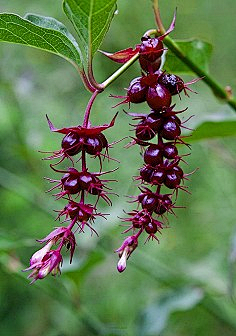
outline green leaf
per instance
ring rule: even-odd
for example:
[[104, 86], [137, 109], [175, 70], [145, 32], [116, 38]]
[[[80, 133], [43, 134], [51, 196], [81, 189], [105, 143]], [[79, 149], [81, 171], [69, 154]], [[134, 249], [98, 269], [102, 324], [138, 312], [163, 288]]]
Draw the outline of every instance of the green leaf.
[[[186, 41], [175, 41], [175, 42], [185, 56], [189, 58], [193, 62], [197, 64], [203, 72], [208, 72], [208, 65], [211, 55], [213, 49], [211, 44], [207, 42], [197, 39], [193, 39]], [[168, 50], [166, 57], [166, 61], [164, 67], [168, 72], [179, 74], [193, 74], [194, 72], [178, 58], [173, 54], [171, 50]]]
[[157, 301], [146, 308], [141, 314], [137, 322], [137, 336], [155, 336], [159, 335], [164, 330], [166, 326], [171, 313], [178, 311], [185, 311], [191, 309], [197, 305], [203, 298], [203, 291], [199, 288], [193, 288], [190, 287], [186, 288], [182, 288], [178, 290], [171, 292], [160, 297]]
[[116, 0], [64, 0], [63, 5], [64, 11], [67, 16], [70, 20], [74, 26], [79, 36], [79, 40], [78, 42], [82, 53], [83, 61], [84, 66], [86, 67], [87, 63], [91, 61], [94, 55], [98, 49], [109, 28], [111, 22], [116, 8]]
[[67, 30], [65, 26], [54, 18], [39, 16], [40, 15], [29, 14], [24, 18], [14, 14], [6, 13], [2, 13], [0, 16], [0, 41], [14, 43], [33, 47], [53, 53], [65, 59], [77, 67], [82, 65], [81, 64], [80, 52], [77, 43], [71, 34]]
[[236, 136], [236, 122], [235, 120], [233, 121], [222, 121], [218, 122], [212, 121], [208, 121], [204, 122], [197, 127], [188, 139], [188, 142], [196, 141], [201, 140], [213, 138], [223, 137], [230, 136]]

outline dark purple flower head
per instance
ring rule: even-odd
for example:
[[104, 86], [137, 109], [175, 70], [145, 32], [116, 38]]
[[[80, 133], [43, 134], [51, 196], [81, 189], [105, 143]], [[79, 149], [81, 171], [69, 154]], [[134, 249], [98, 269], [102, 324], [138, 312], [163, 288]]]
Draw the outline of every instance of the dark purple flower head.
[[[142, 44], [137, 44], [134, 48], [130, 47], [119, 51], [114, 53], [110, 53], [99, 50], [99, 51], [112, 60], [118, 63], [125, 63], [138, 53], [140, 57], [141, 56], [145, 56], [150, 62], [150, 57], [152, 62], [153, 54], [154, 56], [155, 54], [154, 59], [155, 60], [160, 57], [163, 51], [163, 46], [162, 42], [165, 37], [172, 32], [175, 26], [176, 17], [176, 13], [174, 13], [174, 16], [170, 26], [166, 32], [162, 35], [157, 38], [157, 37], [152, 38], [148, 35], [144, 35], [141, 40], [142, 40]], [[143, 42], [147, 41], [151, 43], [147, 47]], [[159, 52], [162, 51], [161, 53]]]
[[[106, 138], [102, 132], [108, 128], [113, 126], [118, 113], [116, 113], [112, 120], [109, 124], [106, 124], [98, 126], [92, 126], [89, 122], [87, 127], [81, 126], [81, 125], [58, 129], [54, 127], [52, 123], [49, 119], [47, 115], [46, 116], [49, 126], [50, 130], [53, 132], [57, 132], [65, 135], [61, 143], [61, 149], [53, 152], [53, 154], [45, 159], [53, 159], [60, 158], [60, 161], [55, 164], [58, 164], [68, 157], [73, 163], [72, 157], [84, 150], [87, 153], [99, 157], [101, 163], [101, 156], [109, 158], [108, 153], [108, 149], [109, 145]], [[100, 154], [103, 149], [107, 150], [105, 154]]]
[[66, 220], [70, 219], [73, 223], [77, 223], [80, 229], [80, 233], [84, 231], [84, 227], [87, 226], [92, 230], [90, 231], [97, 233], [93, 227], [92, 229], [92, 223], [93, 223], [96, 216], [100, 216], [104, 218], [106, 214], [98, 213], [96, 208], [94, 205], [90, 204], [85, 204], [81, 202], [77, 202], [70, 200], [63, 210], [59, 211], [59, 215], [58, 215], [57, 219], [61, 217], [61, 216], [65, 216]]
[[91, 126], [90, 122], [87, 128], [80, 125], [76, 126], [67, 127], [67, 128], [56, 129], [52, 123], [46, 115], [48, 121], [49, 127], [52, 132], [56, 132], [64, 134], [69, 134], [67, 133], [73, 132], [79, 135], [80, 136], [84, 136], [97, 135], [104, 131], [105, 130], [113, 126], [114, 126], [115, 120], [118, 114], [118, 112], [117, 112], [109, 124], [106, 124], [98, 126]]
[[53, 195], [58, 199], [63, 197], [66, 195], [70, 196], [76, 194], [78, 194], [83, 191], [90, 194], [103, 198], [108, 204], [112, 203], [107, 195], [108, 193], [106, 189], [111, 189], [106, 186], [107, 182], [116, 180], [108, 180], [100, 179], [100, 176], [116, 170], [116, 169], [110, 171], [104, 172], [97, 172], [91, 173], [86, 170], [80, 172], [76, 169], [70, 166], [67, 171], [57, 170], [51, 166], [56, 172], [64, 173], [63, 177], [59, 180], [54, 180], [49, 178], [45, 178], [52, 183], [57, 183], [56, 185], [48, 190], [48, 192], [53, 190], [57, 188], [61, 188], [61, 192]]

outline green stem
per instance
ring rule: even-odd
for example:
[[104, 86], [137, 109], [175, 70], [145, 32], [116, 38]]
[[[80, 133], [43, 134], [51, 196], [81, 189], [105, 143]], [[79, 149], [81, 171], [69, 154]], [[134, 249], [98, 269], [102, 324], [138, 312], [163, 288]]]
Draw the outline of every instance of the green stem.
[[138, 59], [139, 55], [138, 51], [133, 57], [122, 66], [114, 73], [102, 83], [100, 85], [104, 90], [107, 87], [121, 75]]
[[[192, 61], [189, 57], [187, 57], [179, 47], [177, 43], [168, 36], [164, 38], [164, 42], [166, 45], [173, 53], [177, 57], [185, 64], [194, 72], [200, 77], [202, 77], [203, 81], [210, 87], [212, 91], [215, 96], [222, 99], [236, 111], [236, 102], [235, 98], [228, 93], [224, 87], [223, 87], [209, 75], [200, 68], [199, 68], [197, 64]], [[160, 14], [158, 0], [153, 0], [153, 6], [156, 23], [159, 28], [158, 33], [162, 35], [165, 34], [166, 31], [163, 25]]]
[[230, 97], [224, 87], [223, 87], [209, 75], [204, 71], [195, 63], [189, 58], [185, 55], [184, 54], [175, 41], [173, 41], [168, 35], [164, 40], [164, 42], [169, 49], [185, 64], [194, 72], [200, 77], [202, 77], [203, 81], [210, 87], [216, 97], [218, 97], [226, 101], [227, 105], [228, 103], [236, 112], [236, 101], [234, 97]]

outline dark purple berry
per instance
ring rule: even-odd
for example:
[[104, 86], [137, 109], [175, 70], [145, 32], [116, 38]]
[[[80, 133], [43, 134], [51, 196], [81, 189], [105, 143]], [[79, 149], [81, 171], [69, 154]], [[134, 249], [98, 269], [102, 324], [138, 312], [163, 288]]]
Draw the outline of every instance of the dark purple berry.
[[141, 121], [137, 126], [136, 124], [135, 130], [136, 138], [140, 140], [146, 141], [150, 140], [155, 136], [155, 132], [151, 129], [145, 119], [144, 121]]
[[173, 172], [172, 172], [167, 174], [164, 182], [165, 186], [171, 189], [175, 189], [176, 188], [180, 185], [181, 181], [181, 178], [177, 173]]
[[[64, 211], [64, 213], [70, 216], [71, 219], [77, 218], [77, 221], [83, 222], [83, 221], [87, 222], [91, 217], [92, 213], [92, 210], [90, 206], [86, 205], [82, 205], [73, 201], [71, 201], [65, 206]], [[87, 212], [86, 210], [87, 208]]]
[[91, 213], [86, 212], [84, 209], [78, 209], [77, 216], [76, 214], [77, 220], [77, 221], [82, 222], [87, 222], [91, 217]]
[[158, 200], [155, 194], [149, 193], [151, 194], [146, 194], [143, 199], [141, 203], [143, 209], [147, 209], [149, 211], [154, 211], [154, 210], [156, 207]]
[[152, 144], [148, 146], [144, 153], [144, 162], [147, 164], [149, 164], [154, 167], [155, 166], [162, 162], [163, 158], [162, 150], [161, 150], [159, 146], [155, 144]]
[[142, 40], [142, 44], [141, 42], [139, 53], [141, 58], [142, 58], [148, 61], [149, 62], [153, 62], [160, 58], [163, 53], [163, 49], [164, 49], [162, 41], [158, 38], [157, 37], [153, 38], [147, 37], [143, 37]]
[[63, 183], [63, 187], [65, 191], [69, 192], [69, 194], [74, 194], [78, 193], [81, 189], [79, 182], [77, 177], [68, 177]]
[[102, 141], [98, 135], [93, 135], [95, 136], [91, 136], [87, 137], [87, 138], [84, 145], [85, 151], [89, 154], [94, 155], [98, 154], [102, 151], [103, 147], [103, 145]]
[[158, 185], [163, 183], [165, 178], [165, 169], [164, 169], [158, 168], [160, 169], [155, 169], [155, 170], [152, 175], [151, 179], [151, 183], [154, 185]]
[[144, 84], [142, 84], [142, 77], [138, 77], [134, 79], [130, 82], [130, 84], [127, 93], [128, 98], [131, 103], [141, 103], [145, 101], [146, 101], [146, 95], [148, 87]]
[[91, 173], [87, 172], [81, 172], [78, 178], [80, 186], [82, 190], [89, 190], [91, 186], [91, 185], [94, 181], [95, 178], [94, 177]]
[[158, 228], [157, 229], [157, 224], [153, 222], [149, 222], [147, 226], [146, 224], [145, 231], [149, 234], [154, 234], [156, 233]]
[[161, 129], [160, 134], [164, 139], [169, 140], [174, 140], [178, 138], [180, 136], [181, 132], [180, 126], [174, 121], [168, 118], [163, 124]]
[[88, 192], [93, 195], [100, 195], [102, 191], [103, 187], [103, 184], [102, 183], [98, 177], [94, 177], [93, 183], [91, 184], [89, 189]]
[[163, 121], [163, 120], [162, 116], [158, 113], [153, 112], [149, 114], [148, 114], [146, 118], [146, 122], [153, 131], [153, 132], [158, 133], [160, 127]]
[[173, 159], [177, 157], [178, 155], [178, 150], [176, 146], [172, 144], [166, 143], [165, 145], [164, 143], [163, 149], [163, 153], [164, 157], [165, 157], [169, 159]]
[[154, 211], [156, 214], [161, 215], [163, 214], [171, 208], [173, 204], [172, 205], [172, 201], [171, 198], [167, 195], [163, 194], [165, 195], [159, 195], [161, 196], [160, 201], [157, 207]]
[[144, 198], [147, 194], [146, 193], [142, 193], [140, 194], [139, 194], [137, 199], [139, 203], [143, 203], [142, 202]]
[[173, 111], [173, 114], [168, 117], [168, 119], [169, 119], [175, 122], [180, 126], [181, 126], [181, 122], [180, 118], [176, 116], [176, 113], [175, 115]]
[[180, 93], [184, 88], [185, 87], [184, 82], [180, 77], [173, 74], [164, 73], [159, 79], [159, 83], [163, 84], [169, 91], [172, 94], [170, 95], [175, 95]]
[[158, 111], [165, 107], [169, 107], [171, 103], [171, 95], [167, 88], [162, 85], [158, 83], [155, 86], [151, 87], [149, 87], [147, 92], [146, 99], [147, 102], [149, 106], [153, 109]]
[[76, 155], [77, 154], [81, 151], [82, 147], [82, 143], [79, 141], [81, 140], [79, 135], [77, 133], [73, 132], [68, 132], [70, 133], [66, 134], [62, 140], [61, 146], [64, 150], [67, 155], [72, 156]]
[[102, 146], [102, 148], [108, 148], [108, 142], [106, 138], [103, 133], [99, 133], [98, 135], [97, 133], [97, 136]]
[[149, 215], [145, 214], [144, 214], [141, 212], [138, 213], [134, 216], [132, 221], [133, 227], [138, 228], [144, 227], [150, 222], [150, 218]]
[[184, 177], [184, 173], [182, 169], [178, 166], [174, 166], [172, 169], [172, 171], [176, 174], [182, 179]]
[[151, 167], [145, 166], [141, 168], [140, 171], [140, 175], [143, 181], [150, 183], [151, 181], [152, 175], [154, 171]]
[[140, 55], [139, 60], [140, 65], [143, 70], [149, 73], [152, 73], [156, 71], [160, 68], [161, 64], [161, 57], [157, 58], [154, 62], [150, 62], [143, 57], [143, 55]]

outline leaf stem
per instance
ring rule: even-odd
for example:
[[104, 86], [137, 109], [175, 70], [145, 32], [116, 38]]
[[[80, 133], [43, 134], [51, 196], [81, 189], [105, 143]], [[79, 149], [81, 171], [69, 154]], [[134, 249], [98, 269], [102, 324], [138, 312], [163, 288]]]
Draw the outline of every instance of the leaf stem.
[[93, 85], [92, 85], [88, 79], [86, 74], [83, 68], [82, 70], [78, 68], [78, 73], [79, 71], [80, 76], [85, 87], [88, 91], [92, 92], [92, 93], [96, 91], [96, 90]]
[[89, 61], [88, 72], [88, 76], [89, 80], [92, 85], [97, 91], [102, 92], [104, 89], [101, 84], [97, 83], [97, 81], [95, 79], [93, 72], [92, 61]]

